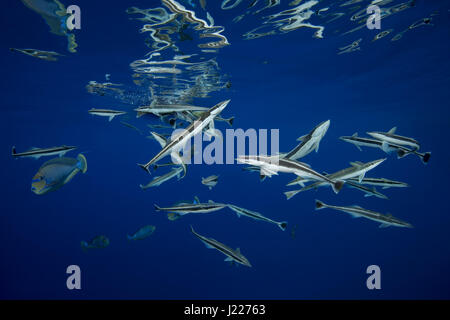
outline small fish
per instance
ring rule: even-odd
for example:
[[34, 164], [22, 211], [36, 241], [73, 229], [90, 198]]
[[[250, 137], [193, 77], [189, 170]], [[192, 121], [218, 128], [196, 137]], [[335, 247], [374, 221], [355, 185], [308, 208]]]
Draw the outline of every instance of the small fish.
[[300, 177], [306, 178], [311, 180], [322, 181], [330, 184], [333, 190], [337, 194], [342, 189], [344, 182], [340, 180], [338, 181], [333, 180], [313, 170], [307, 164], [279, 157], [280, 156], [258, 156], [251, 155], [247, 156], [239, 156], [236, 160], [240, 163], [248, 164], [254, 166], [259, 166], [261, 170], [261, 175], [268, 176], [276, 175], [280, 172], [293, 173]]
[[365, 177], [361, 182], [356, 178], [352, 178], [345, 180], [348, 181], [358, 183], [365, 185], [370, 185], [382, 187], [382, 189], [387, 189], [393, 187], [410, 187], [407, 183], [391, 180], [383, 178], [371, 178]]
[[31, 186], [31, 191], [38, 195], [42, 195], [60, 188], [67, 183], [79, 172], [85, 173], [87, 170], [87, 161], [83, 154], [79, 154], [76, 159], [74, 158], [66, 158], [64, 157], [51, 159], [43, 164], [33, 178]]
[[264, 216], [257, 212], [252, 211], [234, 205], [228, 204], [228, 207], [236, 213], [239, 218], [242, 215], [253, 219], [267, 222], [272, 223], [276, 225], [283, 231], [285, 231], [287, 227], [287, 223], [286, 221], [278, 222]]
[[127, 239], [130, 240], [142, 240], [152, 235], [156, 228], [155, 226], [151, 225], [146, 225], [138, 230], [133, 234], [130, 236], [131, 235], [127, 235]]
[[20, 153], [17, 153], [16, 150], [15, 146], [12, 147], [12, 156], [16, 158], [26, 158], [31, 157], [29, 158], [39, 159], [40, 157], [49, 156], [57, 156], [61, 157], [65, 155], [66, 153], [71, 151], [77, 148], [78, 147], [72, 146], [66, 146], [64, 145], [59, 147], [41, 148], [33, 148], [28, 151]]
[[[358, 182], [363, 180], [367, 172], [373, 169], [379, 165], [387, 159], [386, 158], [364, 163], [356, 161], [350, 163], [351, 167], [346, 168], [332, 174], [326, 174], [325, 172], [327, 178], [334, 180], [342, 180], [346, 181], [351, 178], [357, 177]], [[324, 181], [318, 181], [305, 187], [303, 183], [308, 181], [302, 177], [300, 177], [287, 184], [288, 186], [296, 184], [300, 184], [304, 188], [296, 190], [288, 191], [284, 193], [288, 200], [300, 192], [302, 192], [313, 189], [317, 189], [319, 187], [327, 185]]]
[[85, 252], [89, 249], [99, 249], [107, 247], [110, 243], [109, 239], [106, 236], [102, 235], [101, 235], [94, 238], [87, 242], [85, 241], [81, 241], [81, 246], [84, 252], [85, 250]]
[[362, 151], [361, 147], [363, 146], [367, 147], [378, 148], [382, 150], [386, 153], [397, 152], [397, 157], [402, 158], [410, 154], [414, 154], [420, 157], [424, 164], [428, 163], [431, 156], [431, 152], [420, 153], [415, 150], [410, 149], [400, 145], [396, 145], [392, 143], [388, 143], [387, 141], [382, 141], [377, 139], [373, 139], [364, 137], [359, 137], [357, 133], [355, 133], [351, 136], [341, 136], [340, 139], [346, 142], [350, 143], [354, 145], [361, 151]]
[[204, 185], [209, 187], [209, 191], [210, 190], [215, 186], [217, 185], [219, 176], [215, 175], [211, 175], [211, 176], [204, 178], [202, 176], [202, 181], [200, 182]]
[[141, 130], [138, 128], [128, 123], [121, 121], [119, 122], [126, 127], [127, 127], [136, 131], [140, 134], [142, 135], [143, 134]]
[[400, 220], [396, 218], [391, 215], [386, 215], [376, 212], [362, 208], [358, 206], [352, 206], [348, 207], [328, 205], [319, 200], [316, 200], [316, 211], [325, 208], [329, 208], [345, 212], [351, 215], [352, 217], [357, 218], [363, 217], [367, 219], [382, 223], [378, 226], [381, 228], [392, 226], [400, 227], [413, 228], [411, 224]]
[[379, 192], [374, 188], [369, 188], [360, 184], [346, 180], [346, 181], [345, 185], [349, 187], [357, 189], [366, 193], [365, 196], [366, 197], [374, 196], [383, 199], [387, 199], [389, 198], [385, 195]]
[[10, 48], [10, 51], [14, 52], [15, 51], [31, 56], [37, 58], [48, 61], [57, 61], [59, 56], [63, 56], [63, 55], [53, 51], [46, 51], [34, 49], [24, 49]]
[[214, 239], [205, 237], [195, 232], [191, 225], [191, 232], [200, 240], [204, 243], [207, 248], [211, 249], [215, 249], [226, 255], [225, 261], [230, 262], [234, 262], [250, 267], [252, 267], [250, 263], [247, 258], [242, 255], [239, 248], [234, 250], [227, 246], [221, 243]]
[[149, 168], [152, 164], [156, 162], [162, 158], [170, 154], [177, 159], [178, 163], [182, 164], [183, 162], [181, 158], [174, 150], [182, 150], [185, 144], [194, 136], [198, 133], [202, 132], [205, 127], [209, 126], [216, 116], [220, 114], [225, 108], [229, 104], [230, 100], [227, 100], [219, 103], [202, 114], [198, 121], [196, 121], [189, 125], [184, 131], [171, 141], [167, 141], [162, 148], [162, 150], [149, 161], [145, 164], [138, 164], [138, 166], [145, 170], [148, 173], [150, 173]]
[[318, 153], [320, 141], [326, 133], [328, 129], [330, 124], [330, 119], [321, 123], [314, 128], [310, 133], [299, 138], [297, 140], [302, 142], [295, 147], [295, 148], [285, 155], [283, 157], [287, 159], [293, 160], [297, 160], [304, 157], [310, 153], [314, 150]]
[[180, 180], [180, 175], [183, 170], [183, 169], [180, 165], [164, 175], [160, 176], [157, 176], [151, 181], [146, 185], [140, 185], [140, 188], [144, 190], [153, 187], [159, 186], [163, 183], [175, 177], [176, 175]]
[[97, 109], [93, 108], [88, 111], [88, 112], [93, 115], [108, 117], [110, 122], [111, 121], [113, 120], [115, 116], [126, 114], [126, 112], [122, 111], [106, 109]]
[[162, 208], [154, 204], [155, 209], [158, 211], [163, 211], [172, 213], [168, 216], [170, 220], [175, 220], [184, 215], [191, 213], [211, 213], [222, 209], [228, 205], [219, 203], [213, 202], [215, 201], [210, 200], [206, 203], [200, 203], [197, 197], [196, 197], [193, 203], [180, 203], [174, 206], [170, 207], [166, 207]]
[[397, 128], [393, 127], [392, 129], [387, 132], [367, 132], [367, 134], [378, 140], [383, 141], [394, 144], [395, 145], [412, 147], [414, 151], [420, 148], [420, 145], [415, 139], [397, 135], [395, 133]]

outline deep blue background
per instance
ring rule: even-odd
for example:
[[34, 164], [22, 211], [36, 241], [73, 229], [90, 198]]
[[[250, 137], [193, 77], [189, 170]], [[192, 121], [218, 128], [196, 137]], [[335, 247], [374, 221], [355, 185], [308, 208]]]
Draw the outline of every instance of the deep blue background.
[[[231, 23], [231, 19], [245, 9], [237, 7], [233, 12], [211, 10], [217, 24], [226, 26], [225, 34], [232, 45], [221, 50], [217, 60], [223, 71], [231, 76], [232, 89], [213, 94], [211, 98], [197, 101], [201, 105], [210, 106], [224, 99], [232, 99], [223, 116], [235, 115], [235, 128], [280, 128], [281, 151], [287, 151], [295, 145], [296, 138], [307, 133], [319, 122], [330, 119], [331, 125], [320, 146], [320, 152], [310, 154], [303, 160], [318, 170], [332, 172], [348, 166], [349, 161], [369, 161], [387, 156], [380, 150], [366, 148], [363, 152], [339, 140], [338, 136], [375, 130], [385, 131], [396, 125], [400, 134], [417, 138], [425, 151], [433, 151], [430, 163], [425, 167], [415, 155], [398, 160], [394, 155], [368, 175], [406, 181], [410, 188], [382, 190], [390, 199], [365, 198], [358, 190], [344, 189], [337, 197], [327, 188], [300, 194], [291, 200], [285, 201], [286, 183], [295, 177], [283, 174], [260, 183], [257, 174], [243, 173], [240, 166], [190, 165], [187, 178], [144, 191], [137, 186], [158, 174], [147, 176], [135, 165], [152, 157], [159, 149], [156, 143], [120, 125], [119, 121], [90, 116], [86, 111], [93, 107], [122, 108], [118, 101], [88, 94], [84, 87], [90, 80], [103, 81], [105, 73], [110, 73], [112, 82], [132, 85], [129, 63], [144, 56], [148, 49], [138, 31], [142, 23], [128, 19], [125, 9], [132, 5], [142, 8], [159, 7], [159, 1], [136, 1], [128, 3], [100, 1], [71, 1], [82, 8], [82, 29], [76, 32], [79, 52], [71, 54], [66, 51], [66, 38], [50, 34], [42, 18], [18, 1], [1, 10], [1, 87], [2, 114], [0, 118], [1, 182], [0, 299], [82, 299], [109, 298], [168, 299], [210, 298], [285, 299], [357, 299], [450, 298], [450, 265], [449, 154], [449, 19], [447, 1], [417, 1], [416, 7], [383, 21], [383, 28], [403, 30], [413, 22], [438, 10], [431, 27], [421, 27], [406, 33], [401, 41], [391, 42], [390, 37], [371, 43], [375, 31], [363, 30], [357, 34], [338, 36], [330, 29], [325, 30], [325, 39], [313, 39], [311, 29], [301, 29], [287, 34], [247, 41], [241, 39], [241, 34], [257, 26]], [[9, 152], [14, 144], [19, 150], [63, 144], [79, 146], [78, 152], [86, 152], [88, 171], [54, 193], [39, 197], [30, 191], [31, 178], [45, 160], [13, 159]], [[261, 213], [276, 220], [288, 220], [290, 225], [298, 224], [296, 239], [272, 225], [237, 216], [227, 209], [210, 215], [189, 215], [175, 222], [168, 221], [165, 215], [154, 211], [153, 204], [170, 205], [177, 201], [191, 199], [197, 195], [201, 199], [235, 204]], [[376, 223], [327, 210], [314, 215], [314, 202], [316, 198], [332, 204], [347, 205], [355, 204], [384, 213], [389, 213], [414, 225], [415, 229], [379, 228]], [[239, 246], [254, 268], [230, 267], [219, 253], [205, 248], [189, 231], [189, 223], [201, 234], [212, 237], [234, 248]], [[53, 50], [65, 54], [58, 62], [48, 62], [8, 51], [9, 47]], [[366, 287], [366, 267], [372, 264], [380, 265], [382, 272], [382, 291], [369, 291]], [[80, 265], [82, 272], [82, 290], [67, 291], [65, 269], [70, 264]], [[100, 234], [108, 235], [111, 242], [109, 248], [82, 253], [80, 242]], [[128, 243], [125, 235], [146, 224], [156, 225], [156, 233], [144, 241]], [[337, 49], [359, 38], [364, 37], [361, 51], [337, 56]], [[220, 173], [219, 184], [211, 191], [200, 183], [201, 177]], [[146, 131], [146, 119], [136, 120], [131, 114], [127, 121]]]

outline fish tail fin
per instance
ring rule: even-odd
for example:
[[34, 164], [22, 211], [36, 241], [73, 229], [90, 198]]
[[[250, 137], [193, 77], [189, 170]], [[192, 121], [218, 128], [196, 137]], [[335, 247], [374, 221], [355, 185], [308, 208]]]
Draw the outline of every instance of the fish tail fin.
[[230, 118], [226, 120], [227, 123], [231, 126], [232, 126], [234, 121], [234, 117], [230, 117]]
[[16, 148], [14, 145], [12, 148], [12, 155], [16, 155], [17, 154], [16, 149]]
[[284, 192], [284, 193], [286, 196], [287, 200], [291, 199], [294, 196], [301, 191], [299, 190], [301, 189], [297, 190], [296, 190]]
[[191, 231], [193, 234], [197, 234], [196, 233], [193, 227], [192, 226], [191, 224], [190, 226]]
[[278, 225], [282, 231], [285, 231], [287, 227], [288, 223], [287, 221], [282, 221], [284, 222], [279, 222]]
[[145, 164], [137, 164], [137, 165], [148, 173], [150, 174], [150, 171], [147, 164], [143, 165]]
[[422, 160], [422, 162], [425, 164], [427, 164], [431, 156], [431, 152], [427, 152], [423, 155]]
[[344, 181], [338, 181], [334, 183], [333, 182], [332, 187], [333, 190], [337, 195], [339, 192], [342, 188], [344, 184]]
[[157, 211], [161, 211], [161, 209], [158, 205], [154, 204], [154, 206]]
[[82, 153], [78, 154], [77, 159], [79, 161], [78, 164], [78, 168], [83, 172], [81, 173], [86, 173], [87, 169], [87, 162], [86, 158]]
[[318, 210], [322, 209], [326, 207], [326, 204], [319, 200], [315, 200], [315, 204], [316, 210]]
[[175, 129], [176, 127], [176, 119], [174, 118], [170, 119], [169, 118], [169, 123], [172, 128]]
[[400, 159], [404, 157], [409, 154], [409, 153], [403, 150], [398, 150], [397, 153], [397, 158]]

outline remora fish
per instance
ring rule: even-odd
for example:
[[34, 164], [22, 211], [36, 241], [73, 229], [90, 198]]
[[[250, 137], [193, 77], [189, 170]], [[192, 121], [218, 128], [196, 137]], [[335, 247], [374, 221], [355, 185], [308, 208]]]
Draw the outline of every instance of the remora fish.
[[231, 100], [227, 100], [219, 103], [207, 111], [203, 113], [201, 117], [190, 125], [180, 134], [172, 140], [166, 144], [160, 152], [148, 162], [145, 164], [138, 164], [141, 168], [150, 173], [148, 167], [160, 159], [172, 153], [176, 157], [178, 157], [178, 161], [181, 163], [183, 162], [177, 153], [177, 151], [182, 149], [185, 144], [194, 136], [202, 131], [205, 127], [209, 125], [217, 115], [223, 111], [223, 110], [228, 104]]
[[39, 159], [40, 157], [49, 156], [56, 156], [56, 155], [60, 157], [64, 156], [67, 152], [71, 151], [77, 148], [78, 147], [72, 146], [66, 146], [64, 145], [59, 147], [43, 148], [33, 148], [30, 150], [25, 152], [19, 153], [16, 152], [16, 149], [14, 145], [12, 148], [12, 156], [16, 158], [25, 158], [30, 157], [35, 159]]
[[195, 232], [191, 225], [191, 232], [199, 239], [204, 243], [207, 248], [212, 249], [216, 249], [228, 257], [224, 261], [234, 262], [250, 267], [252, 267], [250, 263], [247, 258], [242, 255], [239, 248], [234, 250], [227, 246], [221, 243], [214, 239], [205, 237]]
[[343, 188], [344, 181], [334, 181], [319, 173], [310, 168], [307, 164], [274, 156], [239, 156], [237, 159], [238, 162], [260, 167], [261, 175], [268, 176], [276, 175], [280, 172], [293, 173], [298, 176], [313, 180], [322, 181], [331, 185], [335, 193], [337, 193]]
[[[366, 173], [376, 167], [387, 159], [385, 158], [365, 163], [357, 162], [353, 162], [349, 163], [353, 166], [344, 169], [332, 174], [327, 175], [327, 178], [334, 180], [346, 180], [351, 178], [358, 177], [358, 181], [362, 181]], [[323, 181], [319, 181], [314, 183], [300, 189], [296, 190], [288, 191], [284, 193], [288, 200], [300, 192], [303, 192], [308, 190], [313, 189], [326, 185]], [[305, 181], [300, 177], [288, 183], [288, 185], [299, 184], [303, 186]]]
[[217, 203], [211, 200], [206, 203], [200, 203], [199, 199], [196, 196], [193, 203], [180, 203], [174, 206], [170, 207], [166, 207], [162, 208], [154, 204], [155, 209], [158, 211], [162, 211], [169, 212], [168, 217], [171, 220], [175, 220], [184, 215], [191, 213], [211, 213], [217, 211], [226, 207], [226, 204]]
[[187, 111], [201, 111], [203, 112], [208, 111], [208, 108], [196, 106], [187, 105], [167, 104], [161, 104], [157, 105], [156, 104], [148, 106], [143, 106], [133, 110], [138, 112], [137, 113], [137, 117], [139, 117], [147, 113], [153, 114], [157, 116], [173, 113]]
[[126, 112], [122, 111], [106, 109], [98, 109], [92, 108], [87, 112], [93, 115], [108, 117], [110, 122], [111, 121], [112, 121], [115, 116], [126, 114]]
[[[407, 183], [391, 180], [383, 178], [371, 178], [365, 177], [360, 183], [360, 184], [367, 185], [379, 186], [383, 189], [387, 189], [393, 187], [410, 187]], [[351, 178], [346, 180], [347, 181], [355, 182], [359, 183], [359, 180], [355, 178]]]
[[415, 150], [412, 150], [402, 146], [374, 139], [362, 137], [358, 137], [358, 133], [355, 133], [351, 136], [343, 136], [339, 138], [346, 142], [353, 144], [362, 152], [361, 146], [379, 148], [385, 152], [389, 153], [396, 150], [398, 158], [402, 158], [409, 154], [415, 154], [420, 157], [423, 163], [427, 163], [429, 160], [432, 152], [420, 153]]
[[180, 174], [183, 170], [182, 166], [178, 166], [167, 173], [161, 176], [157, 176], [151, 181], [146, 185], [144, 185], [140, 184], [140, 188], [144, 190], [149, 188], [158, 186], [167, 181], [177, 176], [179, 180], [180, 178]]
[[136, 231], [135, 233], [130, 236], [131, 235], [127, 235], [127, 239], [130, 240], [142, 240], [152, 235], [156, 228], [156, 227], [152, 225], [149, 225], [145, 226]]
[[210, 190], [215, 186], [217, 185], [219, 176], [215, 175], [211, 175], [211, 176], [204, 178], [202, 176], [202, 180], [201, 183], [206, 186], [208, 186]]
[[418, 150], [420, 147], [419, 143], [415, 140], [416, 139], [400, 136], [395, 134], [397, 128], [393, 127], [392, 129], [387, 132], [367, 132], [367, 134], [378, 140], [385, 141], [389, 143], [391, 143], [395, 145], [408, 146], [413, 148], [413, 150]]
[[297, 140], [302, 142], [283, 157], [287, 159], [296, 160], [306, 156], [314, 150], [318, 153], [320, 141], [326, 133], [328, 129], [330, 124], [330, 119], [321, 123], [314, 128], [310, 133], [299, 138]]
[[242, 215], [252, 218], [256, 220], [264, 221], [275, 224], [282, 230], [285, 231], [287, 227], [287, 223], [286, 221], [278, 222], [264, 216], [257, 212], [251, 211], [228, 203], [228, 207], [236, 213], [239, 218]]
[[389, 198], [385, 195], [379, 192], [374, 188], [370, 188], [357, 183], [356, 183], [346, 180], [346, 181], [345, 185], [349, 187], [357, 189], [361, 191], [365, 192], [365, 197], [375, 196], [376, 197], [384, 199], [388, 199]]
[[400, 220], [396, 218], [391, 215], [386, 215], [373, 211], [362, 208], [358, 206], [352, 206], [348, 207], [328, 205], [319, 200], [316, 200], [316, 211], [325, 208], [329, 208], [344, 212], [349, 213], [352, 217], [357, 218], [363, 217], [373, 221], [380, 222], [379, 228], [383, 228], [391, 226], [413, 228], [411, 224]]

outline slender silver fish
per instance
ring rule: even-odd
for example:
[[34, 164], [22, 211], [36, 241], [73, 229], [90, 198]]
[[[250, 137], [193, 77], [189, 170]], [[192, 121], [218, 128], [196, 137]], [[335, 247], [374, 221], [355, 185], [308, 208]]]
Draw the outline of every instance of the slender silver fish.
[[376, 139], [397, 145], [413, 147], [413, 150], [417, 150], [421, 147], [420, 146], [419, 142], [412, 138], [401, 136], [395, 134], [397, 128], [393, 127], [392, 129], [387, 132], [368, 132], [366, 133]]
[[126, 114], [126, 112], [122, 111], [107, 109], [98, 109], [92, 108], [87, 112], [93, 115], [101, 116], [110, 118], [109, 119], [109, 121], [111, 121], [113, 120], [115, 116]]
[[159, 186], [163, 183], [175, 177], [176, 175], [180, 180], [180, 175], [183, 170], [182, 166], [178, 166], [167, 173], [161, 176], [157, 176], [151, 181], [146, 185], [144, 185], [140, 184], [140, 188], [144, 190], [153, 187]]
[[[358, 181], [362, 181], [366, 173], [379, 165], [387, 159], [385, 158], [366, 163], [358, 162], [351, 162], [351, 167], [344, 169], [332, 174], [326, 175], [329, 179], [336, 180], [346, 180], [351, 178], [358, 177]], [[288, 191], [284, 193], [288, 200], [300, 192], [303, 192], [308, 190], [315, 189], [319, 187], [327, 185], [324, 181], [318, 181], [314, 183], [300, 189], [296, 190]], [[290, 185], [296, 184], [305, 185], [302, 183], [306, 182], [301, 176], [287, 184]]]
[[295, 148], [285, 155], [283, 157], [287, 159], [296, 160], [306, 156], [314, 150], [318, 153], [320, 141], [326, 133], [328, 129], [330, 124], [330, 119], [321, 123], [314, 128], [310, 133], [299, 138], [297, 140], [302, 142], [295, 147]]
[[319, 200], [316, 200], [316, 210], [324, 209], [325, 208], [329, 208], [348, 213], [354, 218], [358, 218], [363, 217], [367, 219], [381, 223], [378, 227], [383, 228], [393, 226], [399, 227], [414, 228], [411, 224], [400, 220], [396, 218], [391, 215], [386, 215], [373, 211], [362, 208], [358, 206], [348, 206], [350, 207], [328, 205]]
[[183, 202], [170, 207], [160, 207], [154, 204], [155, 209], [158, 211], [163, 211], [168, 212], [168, 218], [171, 220], [175, 220], [179, 218], [184, 215], [191, 213], [211, 213], [222, 209], [228, 205], [225, 204], [217, 203], [211, 200], [206, 203], [200, 203], [199, 199], [196, 196], [193, 203], [187, 203]]
[[209, 191], [210, 190], [215, 186], [217, 185], [219, 176], [217, 175], [213, 175], [206, 177], [207, 178], [202, 177], [201, 183], [206, 186], [209, 187]]
[[[408, 187], [410, 186], [406, 183], [398, 181], [391, 180], [383, 178], [373, 178], [365, 177], [359, 184], [377, 186], [382, 187], [382, 189], [387, 189], [393, 187]], [[359, 180], [356, 178], [350, 178], [345, 181], [349, 181], [359, 183]]]
[[208, 238], [197, 233], [195, 231], [191, 225], [191, 232], [200, 240], [204, 243], [207, 248], [211, 249], [215, 249], [227, 256], [226, 257], [225, 261], [230, 262], [235, 262], [249, 267], [253, 267], [252, 266], [246, 257], [242, 255], [239, 248], [234, 250], [224, 244], [219, 242], [212, 238]]
[[179, 156], [177, 152], [182, 149], [187, 142], [194, 136], [199, 133], [213, 121], [216, 116], [221, 113], [231, 100], [227, 100], [219, 103], [207, 111], [203, 113], [201, 117], [190, 125], [180, 134], [164, 146], [161, 151], [145, 164], [138, 164], [141, 168], [150, 173], [148, 167], [162, 158], [170, 154], [178, 158], [178, 162], [181, 163], [183, 162]]
[[256, 156], [250, 155], [248, 156], [239, 156], [237, 159], [238, 162], [260, 167], [261, 171], [261, 175], [268, 176], [276, 175], [280, 172], [293, 173], [301, 177], [308, 179], [325, 182], [331, 185], [334, 192], [337, 193], [343, 188], [344, 181], [334, 181], [319, 173], [310, 168], [307, 164], [274, 156]]
[[285, 231], [287, 227], [287, 223], [286, 221], [278, 222], [264, 216], [259, 213], [230, 204], [228, 204], [228, 207], [236, 213], [239, 218], [242, 215], [253, 219], [267, 222], [272, 223], [278, 226], [281, 230]]
[[28, 151], [26, 151], [21, 153], [17, 153], [16, 150], [15, 146], [12, 147], [12, 156], [16, 158], [30, 158], [39, 159], [40, 157], [49, 156], [57, 156], [61, 157], [63, 156], [68, 152], [73, 150], [77, 148], [78, 147], [72, 146], [68, 146], [62, 145], [64, 146], [45, 148], [33, 148]]
[[357, 183], [346, 180], [346, 181], [345, 185], [352, 188], [359, 190], [365, 193], [365, 197], [375, 196], [376, 197], [383, 199], [387, 199], [389, 198], [385, 195], [379, 192], [374, 188], [370, 188]]

